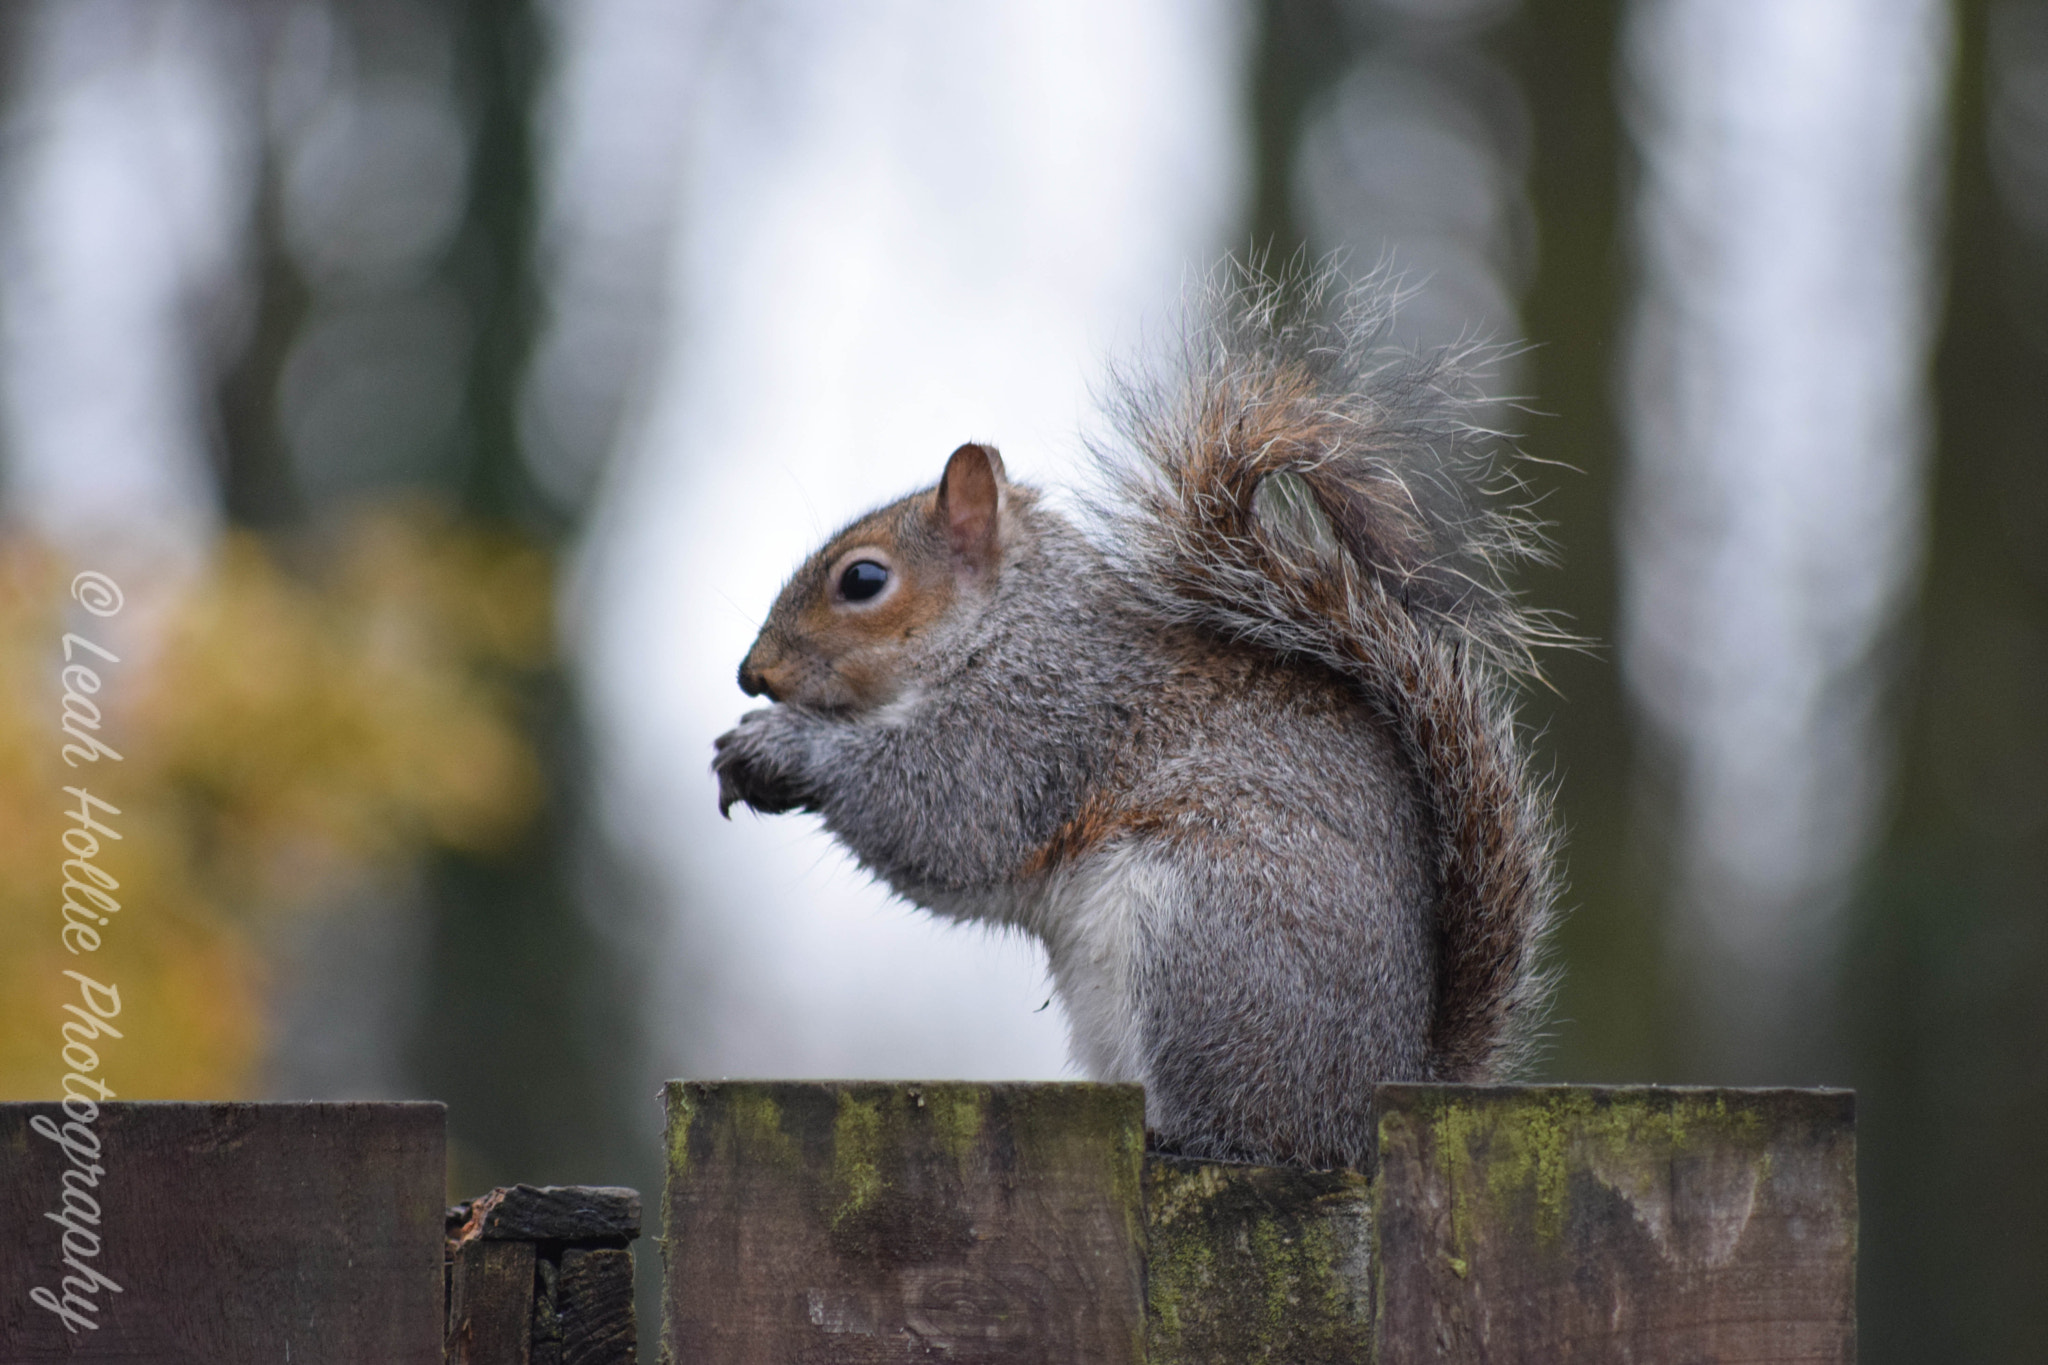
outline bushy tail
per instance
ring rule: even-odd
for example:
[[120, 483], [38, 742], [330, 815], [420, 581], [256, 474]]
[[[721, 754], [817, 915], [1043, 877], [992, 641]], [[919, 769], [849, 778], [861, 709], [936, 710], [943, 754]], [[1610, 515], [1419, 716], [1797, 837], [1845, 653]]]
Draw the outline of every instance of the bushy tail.
[[1432, 1079], [1477, 1082], [1511, 1073], [1530, 1044], [1548, 990], [1538, 951], [1557, 893], [1554, 829], [1547, 794], [1532, 778], [1513, 714], [1515, 681], [1533, 672], [1532, 647], [1558, 637], [1518, 603], [1502, 576], [1509, 564], [1539, 555], [1541, 540], [1525, 512], [1501, 506], [1500, 439], [1475, 421], [1480, 403], [1469, 366], [1484, 350], [1409, 353], [1386, 343], [1392, 298], [1380, 281], [1352, 287], [1330, 270], [1286, 280], [1234, 265], [1207, 288], [1176, 363], [1144, 377], [1120, 376], [1110, 398], [1121, 447], [1097, 451], [1108, 487], [1098, 512], [1115, 523], [1109, 542], [1162, 614], [1288, 655], [1318, 659], [1355, 680], [1391, 722], [1434, 807], [1441, 903], [1435, 1009], [1429, 1051]]

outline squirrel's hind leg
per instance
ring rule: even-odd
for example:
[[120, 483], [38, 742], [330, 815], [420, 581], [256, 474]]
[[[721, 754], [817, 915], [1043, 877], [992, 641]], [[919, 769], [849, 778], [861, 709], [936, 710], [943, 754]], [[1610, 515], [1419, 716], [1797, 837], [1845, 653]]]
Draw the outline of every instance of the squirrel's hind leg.
[[1371, 862], [1321, 859], [1310, 865], [1286, 858], [1260, 840], [1207, 850], [1204, 841], [1183, 842], [1167, 858], [1174, 890], [1143, 925], [1148, 942], [1131, 984], [1146, 1065], [1148, 1117], [1162, 1147], [1193, 1156], [1321, 1166], [1358, 1165], [1371, 1150], [1371, 1087], [1380, 1080], [1421, 1077], [1429, 1021], [1427, 910], [1405, 885], [1378, 882]]

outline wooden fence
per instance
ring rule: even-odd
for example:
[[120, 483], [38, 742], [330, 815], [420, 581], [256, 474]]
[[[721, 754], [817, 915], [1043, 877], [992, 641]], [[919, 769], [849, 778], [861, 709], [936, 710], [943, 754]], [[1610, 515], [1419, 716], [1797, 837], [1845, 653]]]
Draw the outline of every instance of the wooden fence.
[[1081, 1085], [674, 1083], [668, 1089], [666, 1341], [680, 1362], [890, 1361], [1289, 1362], [1852, 1361], [1855, 1225], [1852, 1097], [1845, 1092], [1384, 1086], [1378, 1090], [1380, 1150], [1370, 1173], [1310, 1172], [1145, 1157], [1138, 1090]]
[[[816, 1362], [1332, 1363], [1336, 1362], [1853, 1361], [1856, 1218], [1852, 1098], [1846, 1092], [1381, 1086], [1378, 1156], [1367, 1172], [1304, 1172], [1147, 1155], [1136, 1088], [1074, 1084], [673, 1082], [668, 1089], [663, 1342], [672, 1365]], [[447, 1210], [441, 1106], [106, 1104], [85, 1124], [54, 1104], [0, 1104], [0, 1362], [87, 1361], [612, 1365], [633, 1360], [630, 1279], [640, 1200], [631, 1190], [514, 1188]]]

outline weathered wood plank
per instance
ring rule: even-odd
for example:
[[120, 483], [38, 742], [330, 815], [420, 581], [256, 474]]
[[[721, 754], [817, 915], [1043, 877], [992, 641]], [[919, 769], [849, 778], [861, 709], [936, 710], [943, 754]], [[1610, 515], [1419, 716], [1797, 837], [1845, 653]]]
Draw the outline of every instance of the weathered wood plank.
[[557, 1305], [560, 1276], [560, 1264], [540, 1257], [536, 1262], [537, 1275], [532, 1309], [529, 1365], [563, 1365], [562, 1324]]
[[670, 1359], [704, 1365], [911, 1361], [1136, 1363], [1143, 1359], [1142, 1093], [1135, 1087], [1079, 1084], [675, 1083], [668, 1087], [668, 1173], [665, 1203], [665, 1348]]
[[569, 1248], [563, 1252], [555, 1294], [555, 1310], [560, 1332], [562, 1365], [631, 1365], [636, 1353], [633, 1258], [629, 1250]]
[[[442, 1337], [442, 1205], [445, 1181], [445, 1110], [438, 1104], [204, 1104], [115, 1102], [101, 1105], [91, 1123], [69, 1131], [98, 1155], [76, 1162], [32, 1121], [39, 1117], [60, 1130], [70, 1121], [57, 1103], [0, 1103], [0, 1340], [8, 1365], [100, 1361], [225, 1364], [291, 1359], [295, 1365], [440, 1362]], [[72, 1171], [74, 1221], [99, 1244], [89, 1263], [122, 1288], [95, 1293], [97, 1328], [75, 1332], [29, 1297], [34, 1286], [62, 1294], [64, 1230], [44, 1216], [63, 1209], [63, 1172]], [[100, 1167], [97, 1183], [88, 1183], [86, 1166]]]
[[1349, 1365], [1367, 1360], [1371, 1340], [1370, 1255], [1370, 1183], [1364, 1175], [1347, 1171], [1312, 1171], [1189, 1161], [1153, 1155], [1146, 1160], [1144, 1181], [1148, 1227], [1148, 1359], [1151, 1365]]
[[634, 1260], [628, 1245], [641, 1231], [641, 1200], [637, 1191], [622, 1187], [520, 1185], [498, 1188], [447, 1211], [451, 1262], [449, 1361], [472, 1365], [501, 1361], [521, 1365], [633, 1365], [637, 1333], [633, 1298]]
[[1384, 1365], [1455, 1360], [1557, 1364], [1638, 1361], [1852, 1362], [1856, 1205], [1852, 1094], [1835, 1091], [1386, 1086], [1378, 1089], [1380, 1153], [1374, 1184], [1374, 1272], [1379, 1305], [1376, 1360]]
[[448, 1365], [530, 1365], [535, 1321], [536, 1249], [532, 1242], [470, 1238], [455, 1247], [449, 1307], [446, 1358]]
[[525, 1184], [494, 1189], [467, 1205], [466, 1223], [458, 1234], [486, 1239], [588, 1244], [630, 1241], [640, 1235], [642, 1205], [638, 1191], [623, 1187], [563, 1186], [537, 1187]]

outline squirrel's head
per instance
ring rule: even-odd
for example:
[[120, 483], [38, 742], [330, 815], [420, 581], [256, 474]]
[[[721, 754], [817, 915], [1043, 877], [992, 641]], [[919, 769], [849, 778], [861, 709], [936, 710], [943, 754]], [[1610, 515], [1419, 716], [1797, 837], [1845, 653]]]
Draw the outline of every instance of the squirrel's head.
[[745, 693], [822, 711], [862, 713], [895, 701], [925, 655], [929, 635], [965, 605], [984, 599], [1002, 566], [1007, 509], [1014, 496], [995, 448], [970, 442], [954, 450], [937, 485], [856, 520], [814, 553], [782, 589], [762, 630], [739, 667], [739, 684]]

